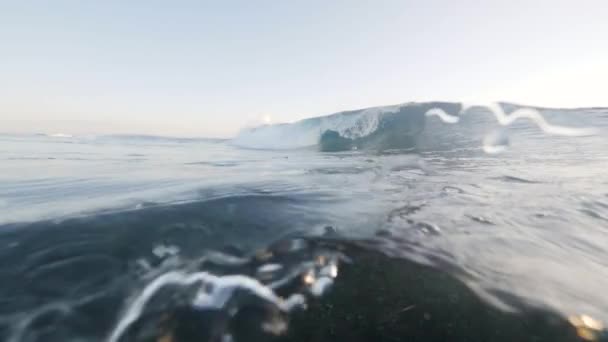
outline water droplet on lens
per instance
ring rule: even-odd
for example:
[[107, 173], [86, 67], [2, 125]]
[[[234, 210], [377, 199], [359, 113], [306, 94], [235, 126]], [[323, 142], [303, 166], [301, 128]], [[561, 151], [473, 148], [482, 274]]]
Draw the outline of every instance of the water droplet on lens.
[[501, 153], [507, 150], [509, 145], [509, 138], [504, 130], [498, 130], [493, 132], [492, 132], [485, 136], [483, 140], [483, 151], [489, 154], [494, 154]]
[[303, 282], [308, 285], [312, 285], [316, 280], [316, 278], [312, 270], [308, 272], [303, 276]]

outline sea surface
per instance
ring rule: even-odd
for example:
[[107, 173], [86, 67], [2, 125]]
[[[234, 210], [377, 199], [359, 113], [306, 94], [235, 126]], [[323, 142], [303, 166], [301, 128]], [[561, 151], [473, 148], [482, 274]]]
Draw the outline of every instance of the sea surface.
[[51, 132], [31, 135], [0, 134], [0, 341], [159, 341], [557, 341], [602, 340], [608, 317], [608, 109], [529, 109], [509, 104], [467, 107], [457, 103], [410, 103], [340, 113], [290, 124], [269, 125], [245, 130], [232, 140], [116, 135], [73, 136]]

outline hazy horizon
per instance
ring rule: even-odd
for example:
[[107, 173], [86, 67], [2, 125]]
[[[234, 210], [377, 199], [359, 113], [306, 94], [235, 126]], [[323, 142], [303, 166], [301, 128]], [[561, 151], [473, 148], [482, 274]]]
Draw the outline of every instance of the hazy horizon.
[[[119, 122], [114, 122], [71, 120], [46, 120], [42, 119], [41, 121], [15, 120], [9, 120], [9, 125], [17, 129], [5, 130], [0, 129], [0, 134], [46, 134], [91, 135], [141, 135], [192, 138], [218, 138], [220, 139], [233, 138], [239, 131], [229, 134], [201, 134], [197, 132], [197, 127], [193, 127], [191, 131], [178, 124], [169, 127], [165, 126], [161, 129], [153, 123], [143, 124], [144, 128], [142, 129], [140, 124], [132, 123], [125, 125]], [[563, 108], [540, 106], [531, 104], [517, 103], [502, 101], [496, 101], [500, 103], [507, 103], [535, 108], [562, 109], [608, 108], [596, 106], [584, 107], [563, 107]], [[344, 111], [363, 109], [370, 108], [370, 106], [358, 108], [348, 108], [335, 112], [303, 117], [295, 120], [282, 122], [270, 122], [273, 123], [288, 123], [315, 117], [334, 114]], [[264, 120], [261, 119], [257, 122], [250, 122], [239, 129], [244, 129], [265, 124]], [[431, 101], [411, 101], [416, 103], [429, 102], [438, 102], [439, 100]], [[388, 104], [386, 106], [396, 105], [394, 104]], [[41, 127], [39, 130], [34, 127]], [[136, 127], [140, 125], [140, 130]]]
[[601, 10], [605, 5], [600, 1], [499, 1], [490, 4], [471, 1], [456, 2], [435, 0], [422, 4], [412, 1], [383, 1], [372, 3], [360, 1], [255, 2], [233, 1], [216, 4], [182, 0], [167, 7], [156, 3], [107, 1], [102, 3], [78, 3], [60, 0], [49, 4], [12, 3], [0, 5], [0, 36], [4, 43], [0, 48], [0, 133], [145, 134], [179, 136], [231, 137], [243, 127], [265, 122], [287, 122], [354, 109], [408, 102], [443, 101], [503, 101], [543, 107], [608, 107], [603, 84], [608, 80], [608, 47], [605, 43], [608, 25]]

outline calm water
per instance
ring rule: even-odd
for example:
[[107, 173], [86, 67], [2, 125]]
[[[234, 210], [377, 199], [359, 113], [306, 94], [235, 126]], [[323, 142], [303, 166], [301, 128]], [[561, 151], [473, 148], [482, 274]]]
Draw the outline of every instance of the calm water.
[[[488, 111], [472, 110], [452, 124], [408, 107], [338, 114], [327, 119], [284, 126], [270, 126], [247, 132], [232, 140], [181, 139], [139, 136], [0, 135], [0, 335], [3, 341], [247, 340], [259, 329], [261, 338], [277, 335], [286, 340], [404, 340], [499, 340], [497, 328], [480, 335], [483, 327], [454, 321], [454, 316], [478, 322], [472, 310], [484, 310], [484, 326], [506, 322], [500, 315], [526, 315], [531, 310], [542, 310], [542, 316], [558, 319], [586, 315], [608, 323], [608, 110], [541, 110], [548, 122], [564, 126], [594, 128], [594, 133], [580, 136], [550, 135], [525, 119], [503, 128]], [[336, 318], [340, 311], [359, 312], [355, 331]], [[524, 329], [510, 340], [540, 340]], [[408, 331], [384, 327], [385, 323], [401, 327], [413, 325]], [[455, 313], [439, 319], [433, 311]], [[424, 331], [444, 331], [443, 335], [423, 335]], [[422, 302], [408, 305], [405, 298]], [[337, 132], [336, 138], [324, 132]]]

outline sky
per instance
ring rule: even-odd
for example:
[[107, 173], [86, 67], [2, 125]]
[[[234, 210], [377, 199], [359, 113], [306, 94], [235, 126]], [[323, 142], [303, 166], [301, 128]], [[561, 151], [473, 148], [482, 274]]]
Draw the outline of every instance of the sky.
[[188, 136], [229, 137], [246, 127], [265, 122], [288, 122], [350, 109], [415, 101], [439, 100], [480, 102], [501, 100], [540, 106], [567, 107], [608, 106], [608, 4], [603, 0], [522, 0], [336, 1], [327, 0], [253, 1], [162, 1], [0, 0], [0, 132], [37, 132], [79, 134], [110, 133], [131, 133]]

